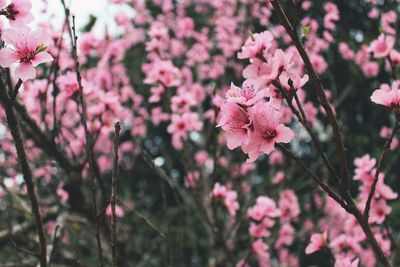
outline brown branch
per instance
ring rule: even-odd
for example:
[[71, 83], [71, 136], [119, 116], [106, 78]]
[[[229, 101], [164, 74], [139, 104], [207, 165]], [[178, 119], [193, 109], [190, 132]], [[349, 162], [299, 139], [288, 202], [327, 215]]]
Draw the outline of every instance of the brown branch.
[[47, 136], [41, 129], [34, 119], [29, 115], [25, 107], [17, 101], [15, 101], [14, 104], [15, 109], [18, 115], [21, 119], [26, 129], [24, 129], [31, 137], [35, 144], [43, 150], [46, 154], [52, 158], [57, 162], [59, 166], [67, 172], [81, 172], [82, 168], [83, 167], [73, 162], [66, 156], [65, 152], [61, 150], [53, 140], [49, 140]]
[[100, 267], [104, 266], [103, 254], [103, 250], [102, 246], [100, 226], [100, 221], [98, 217], [98, 213], [97, 192], [95, 178], [95, 161], [92, 149], [92, 142], [90, 134], [88, 129], [87, 122], [87, 111], [85, 99], [83, 93], [82, 77], [80, 71], [80, 66], [78, 58], [77, 49], [77, 42], [78, 38], [76, 34], [75, 16], [72, 16], [72, 26], [69, 20], [70, 12], [66, 5], [64, 0], [61, 0], [64, 9], [66, 22], [67, 22], [69, 35], [71, 40], [71, 48], [72, 46], [71, 54], [74, 61], [74, 66], [78, 84], [79, 88], [79, 97], [81, 108], [81, 122], [84, 128], [85, 137], [86, 145], [86, 152], [88, 157], [89, 167], [89, 177], [92, 196], [93, 222], [95, 227], [96, 233], [95, 235], [97, 244], [99, 263]]
[[[2, 246], [8, 242], [8, 241], [11, 236], [15, 239], [23, 236], [22, 235], [22, 234], [29, 230], [33, 229], [35, 227], [35, 223], [30, 221], [28, 221], [23, 223], [15, 225], [12, 226], [12, 229], [6, 230], [1, 230], [0, 233], [0, 246]], [[56, 218], [56, 217], [58, 213], [58, 208], [56, 207], [52, 207], [46, 210], [48, 211], [43, 215], [43, 222], [45, 223]]]
[[363, 216], [366, 221], [368, 221], [369, 217], [369, 213], [372, 200], [373, 199], [376, 188], [377, 183], [379, 179], [379, 173], [381, 172], [386, 155], [390, 148], [390, 146], [394, 137], [395, 137], [396, 133], [400, 128], [400, 122], [398, 119], [394, 127], [390, 136], [386, 141], [382, 150], [378, 164], [374, 175], [374, 179], [365, 205]]
[[282, 144], [276, 144], [276, 145], [285, 155], [293, 160], [303, 168], [303, 169], [327, 194], [345, 209], [345, 210], [350, 212], [348, 205], [344, 202], [342, 198], [336, 193], [334, 191], [331, 187], [323, 182], [303, 161], [303, 160], [294, 154]]
[[19, 93], [19, 90], [23, 82], [20, 78], [14, 88], [13, 92], [11, 96], [11, 100], [14, 102], [16, 98]]
[[21, 130], [19, 124], [13, 105], [14, 101], [9, 95], [6, 88], [6, 84], [4, 83], [3, 79], [0, 79], [0, 98], [5, 110], [7, 121], [15, 146], [20, 163], [23, 176], [27, 189], [28, 194], [31, 204], [31, 210], [33, 214], [35, 219], [36, 229], [38, 236], [39, 240], [40, 258], [40, 263], [41, 267], [47, 267], [46, 250], [46, 239], [42, 219], [40, 212], [39, 203], [38, 197], [36, 191], [35, 184], [31, 169], [28, 162], [25, 150], [23, 143], [23, 139], [21, 134]]
[[40, 255], [36, 252], [30, 251], [19, 246], [18, 245], [13, 238], [11, 234], [10, 238], [10, 242], [11, 244], [16, 250], [29, 256], [32, 256], [38, 259], [40, 259]]
[[77, 40], [78, 38], [76, 34], [75, 18], [73, 15], [72, 19], [72, 23], [71, 32], [72, 32], [71, 39], [73, 57], [75, 64], [75, 70], [79, 87], [79, 96], [81, 107], [81, 122], [84, 128], [86, 144], [86, 152], [88, 156], [89, 162], [89, 172], [92, 196], [93, 214], [93, 218], [96, 230], [96, 238], [98, 250], [98, 255], [100, 263], [100, 267], [104, 266], [103, 257], [103, 253], [101, 237], [100, 225], [100, 221], [98, 218], [97, 192], [94, 174], [95, 176], [95, 161], [92, 149], [92, 145], [91, 138], [88, 128], [87, 123], [87, 109], [85, 99], [83, 94], [83, 90], [82, 79], [81, 74], [79, 70], [80, 67], [77, 54]]
[[330, 122], [332, 128], [340, 163], [342, 183], [343, 183], [343, 190], [347, 190], [349, 181], [349, 177], [347, 161], [347, 156], [346, 149], [344, 145], [342, 136], [339, 124], [334, 113], [331, 105], [325, 94], [323, 84], [314, 68], [308, 55], [295, 30], [288, 19], [279, 2], [279, 0], [270, 0], [270, 1], [274, 8], [280, 19], [281, 24], [286, 30], [299, 53], [305, 65], [305, 67], [310, 75], [313, 81], [313, 85], [314, 90], [318, 97], [319, 101], [321, 105], [324, 109]]
[[119, 201], [125, 209], [126, 209], [134, 213], [138, 218], [144, 222], [158, 234], [161, 238], [161, 239], [167, 243], [168, 243], [168, 240], [165, 234], [163, 234], [159, 228], [152, 223], [149, 219], [139, 212], [134, 209], [129, 207], [124, 203], [121, 201]]
[[121, 128], [119, 121], [114, 126], [115, 130], [114, 143], [114, 148], [113, 155], [114, 153], [113, 162], [112, 180], [111, 193], [111, 211], [112, 209], [111, 224], [112, 232], [111, 237], [112, 259], [112, 266], [115, 267], [117, 266], [117, 259], [116, 236], [116, 230], [117, 224], [116, 209], [117, 187], [117, 176], [118, 154], [119, 136]]
[[51, 266], [52, 261], [53, 262], [59, 238], [58, 237], [58, 231], [60, 227], [61, 226], [57, 224], [54, 230], [53, 238], [53, 242], [51, 252], [49, 256], [49, 265]]
[[353, 213], [352, 213], [363, 230], [364, 234], [366, 235], [367, 239], [373, 250], [375, 254], [378, 258], [382, 265], [386, 267], [391, 267], [391, 265], [388, 259], [381, 248], [381, 247], [378, 243], [369, 225], [367, 220], [365, 220], [363, 215], [356, 207]]
[[284, 97], [289, 107], [293, 113], [298, 119], [305, 129], [311, 138], [315, 147], [316, 148], [326, 167], [336, 182], [340, 181], [339, 177], [338, 177], [334, 168], [327, 157], [323, 150], [321, 145], [317, 137], [314, 133], [308, 120], [305, 114], [304, 110], [295, 90], [291, 84], [291, 90], [294, 97], [297, 105], [300, 111], [300, 112], [295, 108], [285, 90], [279, 82], [275, 81], [273, 85], [278, 88], [281, 93]]

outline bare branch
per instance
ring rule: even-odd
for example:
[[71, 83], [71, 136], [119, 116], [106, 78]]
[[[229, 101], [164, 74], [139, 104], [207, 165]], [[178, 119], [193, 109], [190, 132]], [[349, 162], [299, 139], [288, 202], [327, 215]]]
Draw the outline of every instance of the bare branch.
[[381, 172], [386, 155], [389, 149], [393, 139], [395, 137], [396, 133], [400, 128], [400, 122], [398, 119], [394, 127], [390, 136], [386, 141], [382, 150], [378, 164], [375, 173], [374, 178], [365, 206], [363, 215], [365, 220], [368, 221], [370, 208], [372, 200], [373, 199], [376, 188], [377, 183], [379, 179], [379, 173]]
[[40, 256], [40, 263], [41, 267], [47, 267], [46, 239], [43, 225], [42, 218], [40, 211], [38, 197], [36, 191], [35, 184], [31, 169], [28, 162], [23, 142], [21, 131], [17, 117], [13, 105], [14, 101], [8, 94], [5, 83], [1, 77], [0, 82], [0, 98], [5, 110], [7, 121], [16, 149], [18, 158], [20, 162], [21, 168], [31, 204], [31, 210], [33, 214], [35, 219], [36, 229], [38, 236], [39, 240]]
[[121, 128], [120, 123], [118, 122], [114, 125], [115, 131], [114, 139], [113, 164], [112, 178], [111, 195], [111, 209], [112, 213], [111, 220], [111, 224], [112, 232], [111, 237], [112, 259], [112, 266], [115, 267], [117, 266], [117, 259], [116, 236], [116, 232], [117, 222], [116, 209], [117, 187], [117, 176], [118, 158], [118, 154], [119, 136]]

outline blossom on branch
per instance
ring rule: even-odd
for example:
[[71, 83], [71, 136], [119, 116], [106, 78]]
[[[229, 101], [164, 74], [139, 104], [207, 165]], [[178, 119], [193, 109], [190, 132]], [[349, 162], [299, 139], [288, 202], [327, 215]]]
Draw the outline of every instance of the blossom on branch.
[[43, 63], [53, 61], [53, 57], [45, 51], [47, 47], [44, 44], [46, 40], [46, 37], [41, 30], [32, 31], [28, 28], [21, 28], [17, 30], [11, 28], [4, 31], [2, 37], [9, 46], [6, 47], [0, 50], [0, 65], [4, 68], [8, 68], [15, 64], [17, 66], [15, 70], [15, 75], [23, 81], [35, 78], [36, 76], [36, 71], [35, 67]]

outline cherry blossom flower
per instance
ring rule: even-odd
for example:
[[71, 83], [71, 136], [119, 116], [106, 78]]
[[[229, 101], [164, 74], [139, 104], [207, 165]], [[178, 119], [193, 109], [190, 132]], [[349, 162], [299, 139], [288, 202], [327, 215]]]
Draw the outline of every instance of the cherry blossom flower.
[[269, 250], [269, 246], [261, 239], [257, 239], [252, 245], [252, 248], [258, 259], [259, 265], [261, 267], [269, 267], [270, 265], [270, 255], [268, 251]]
[[312, 234], [310, 241], [310, 244], [306, 247], [305, 252], [307, 254], [311, 254], [322, 249], [327, 246], [327, 232], [322, 233], [324, 234]]
[[9, 21], [11, 26], [15, 27], [28, 24], [33, 21], [34, 17], [32, 13], [31, 14], [32, 4], [30, 0], [12, 0], [8, 5], [8, 1], [4, 0], [2, 0], [0, 3], [1, 14], [5, 15]]
[[265, 103], [258, 103], [249, 109], [251, 119], [254, 129], [250, 134], [250, 141], [246, 143], [242, 146], [244, 152], [248, 154], [249, 157], [248, 162], [254, 162], [261, 153], [269, 154], [275, 150], [275, 143], [288, 143], [293, 139], [294, 135], [292, 130], [281, 123], [281, 113], [270, 101]]
[[264, 196], [259, 196], [256, 201], [256, 205], [248, 209], [247, 214], [247, 216], [254, 220], [259, 221], [261, 221], [263, 218], [268, 217], [273, 218], [278, 216], [281, 214], [279, 209], [276, 206], [276, 205], [275, 201], [268, 197]]
[[147, 74], [147, 78], [143, 81], [147, 84], [153, 84], [157, 82], [158, 82], [167, 87], [179, 86], [181, 82], [179, 78], [180, 78], [180, 74], [179, 69], [176, 68], [171, 61], [163, 61], [159, 60], [157, 61], [152, 63], [151, 65], [153, 66]]
[[267, 94], [266, 90], [260, 90], [260, 89], [256, 82], [248, 79], [244, 81], [241, 87], [236, 86], [232, 82], [231, 85], [230, 90], [227, 91], [226, 96], [227, 102], [231, 102], [239, 104], [245, 106], [250, 106], [254, 105], [257, 101], [259, 101], [264, 98]]
[[235, 217], [236, 215], [237, 210], [240, 208], [239, 204], [237, 200], [237, 192], [232, 190], [230, 190], [225, 186], [218, 183], [216, 183], [212, 191], [211, 195], [213, 198], [222, 199], [224, 204], [224, 205], [228, 211], [228, 212], [231, 217]]
[[251, 35], [246, 41], [243, 47], [242, 46], [242, 51], [238, 53], [238, 58], [240, 59], [251, 58], [256, 58], [259, 53], [268, 51], [268, 49], [270, 49], [272, 42], [275, 39], [270, 31], [264, 31], [266, 32], [251, 34]]
[[393, 48], [395, 43], [395, 39], [393, 36], [381, 34], [378, 38], [371, 43], [369, 49], [370, 52], [373, 52], [375, 58], [383, 58], [389, 55]]
[[35, 78], [36, 76], [36, 71], [35, 67], [43, 63], [49, 62], [53, 60], [52, 56], [46, 52], [46, 46], [44, 45], [45, 39], [45, 35], [39, 30], [33, 32], [29, 29], [22, 28], [18, 30], [12, 29], [8, 29], [4, 31], [3, 36], [4, 40], [11, 45], [0, 50], [0, 64], [3, 68], [7, 68], [14, 64], [18, 64], [15, 70], [15, 75], [23, 81]]
[[[125, 213], [123, 209], [118, 205], [116, 205], [115, 208], [115, 215], [117, 218], [121, 218], [123, 217]], [[108, 205], [106, 209], [105, 213], [107, 217], [111, 217], [112, 215], [112, 209], [111, 205]]]
[[374, 91], [371, 97], [371, 99], [374, 103], [386, 106], [387, 107], [392, 107], [397, 108], [400, 101], [400, 93], [399, 89], [400, 85], [400, 81], [394, 81], [390, 87], [388, 84], [382, 84], [380, 88]]
[[248, 115], [245, 110], [235, 103], [227, 102], [222, 105], [221, 110], [221, 115], [217, 127], [221, 127], [225, 132], [225, 136], [227, 140], [227, 144], [228, 148], [232, 150], [248, 141], [247, 138], [250, 122]]
[[188, 172], [185, 178], [185, 186], [189, 188], [192, 188], [196, 186], [198, 181], [199, 181], [200, 177], [200, 173], [198, 171], [194, 171], [192, 172]]

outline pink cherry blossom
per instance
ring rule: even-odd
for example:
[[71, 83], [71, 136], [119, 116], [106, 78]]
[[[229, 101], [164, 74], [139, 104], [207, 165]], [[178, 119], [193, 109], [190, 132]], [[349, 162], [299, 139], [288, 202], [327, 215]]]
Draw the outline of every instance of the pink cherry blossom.
[[251, 35], [246, 41], [243, 47], [242, 46], [242, 51], [238, 53], [238, 58], [241, 59], [249, 58], [253, 58], [257, 57], [258, 54], [268, 51], [270, 48], [274, 39], [272, 33], [269, 31], [264, 31], [266, 32], [251, 34]]
[[197, 171], [193, 171], [188, 173], [185, 178], [185, 186], [189, 188], [192, 188], [196, 186], [200, 178], [200, 173]]
[[230, 190], [225, 186], [218, 183], [216, 183], [212, 191], [211, 195], [213, 198], [222, 199], [224, 204], [224, 205], [228, 211], [228, 212], [231, 217], [235, 217], [236, 215], [237, 210], [240, 208], [239, 204], [237, 200], [237, 196], [238, 196], [236, 191]]
[[17, 31], [13, 29], [8, 29], [4, 31], [3, 37], [6, 42], [10, 45], [0, 50], [0, 64], [3, 68], [7, 68], [16, 63], [18, 65], [15, 71], [15, 75], [23, 81], [35, 78], [36, 76], [36, 71], [35, 67], [43, 63], [49, 62], [53, 60], [52, 56], [44, 50], [47, 48], [44, 46], [45, 38], [42, 32], [38, 30], [33, 32], [29, 29], [21, 29]]
[[69, 196], [68, 192], [63, 189], [64, 184], [62, 183], [60, 183], [57, 188], [56, 193], [60, 198], [61, 203], [64, 205], [67, 203]]
[[216, 198], [225, 198], [227, 193], [227, 188], [223, 185], [219, 184], [221, 183], [216, 183], [214, 186], [213, 190], [212, 191], [212, 196]]
[[399, 89], [400, 85], [400, 81], [394, 81], [390, 87], [388, 84], [382, 84], [380, 88], [374, 91], [371, 97], [371, 99], [374, 103], [386, 106], [386, 107], [390, 107], [397, 108], [400, 101], [400, 93]]
[[235, 103], [227, 102], [222, 105], [221, 110], [221, 115], [217, 127], [221, 127], [225, 132], [225, 136], [227, 140], [227, 145], [229, 149], [233, 149], [247, 142], [247, 138], [250, 122], [248, 115], [244, 109]]
[[266, 243], [261, 240], [263, 239], [258, 239], [252, 244], [252, 248], [258, 259], [259, 265], [261, 267], [269, 267], [270, 265], [270, 256], [268, 251], [269, 247]]
[[258, 103], [249, 109], [250, 115], [250, 119], [252, 122], [254, 129], [250, 134], [250, 141], [246, 143], [242, 146], [243, 150], [249, 157], [248, 161], [252, 162], [256, 160], [261, 153], [269, 154], [275, 150], [275, 143], [288, 143], [293, 139], [294, 135], [292, 130], [281, 123], [281, 113], [270, 101], [265, 103]]
[[159, 60], [151, 64], [153, 66], [147, 74], [147, 78], [143, 81], [148, 84], [153, 84], [158, 82], [167, 87], [179, 86], [181, 82], [180, 79], [180, 74], [179, 69], [176, 68], [171, 61], [163, 61]]
[[3, 9], [7, 18], [12, 26], [15, 27], [28, 24], [33, 21], [34, 17], [32, 13], [31, 14], [32, 4], [30, 0], [11, 0], [11, 1], [7, 6], [7, 1], [2, 0], [0, 3], [0, 9]]
[[310, 241], [310, 244], [306, 247], [305, 252], [307, 254], [311, 254], [322, 249], [327, 246], [327, 232], [322, 233], [324, 234], [312, 234]]
[[237, 199], [237, 192], [235, 191], [229, 190], [231, 191], [228, 191], [224, 199], [224, 204], [228, 211], [230, 215], [230, 216], [235, 217], [236, 215], [237, 209], [238, 211], [240, 207], [238, 202]]
[[268, 94], [265, 90], [260, 90], [260, 89], [256, 82], [251, 80], [245, 80], [242, 85], [241, 87], [238, 87], [232, 83], [231, 84], [230, 90], [227, 91], [226, 96], [227, 102], [231, 102], [246, 106], [251, 106], [262, 99]]
[[[121, 218], [123, 217], [125, 213], [123, 209], [118, 205], [116, 205], [115, 208], [115, 215], [117, 218]], [[111, 205], [108, 205], [106, 209], [105, 213], [107, 217], [111, 217], [112, 215], [112, 209]]]
[[259, 196], [256, 201], [256, 205], [248, 209], [247, 214], [247, 216], [254, 220], [259, 221], [266, 217], [274, 218], [280, 215], [280, 211], [276, 206], [276, 205], [275, 201], [268, 197], [264, 196]]
[[382, 58], [388, 56], [393, 48], [395, 43], [395, 39], [393, 36], [381, 34], [378, 38], [371, 43], [369, 49], [370, 52], [373, 52], [375, 58]]

